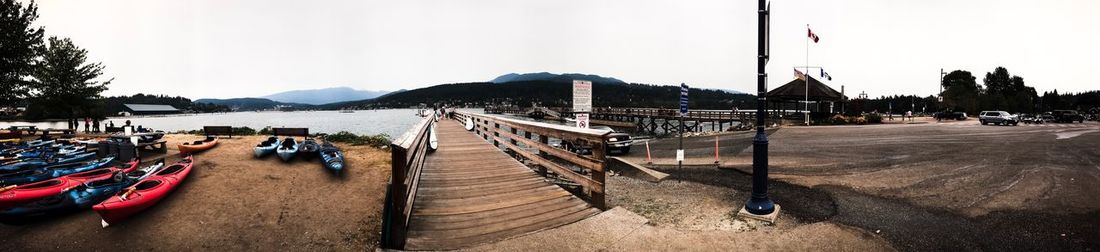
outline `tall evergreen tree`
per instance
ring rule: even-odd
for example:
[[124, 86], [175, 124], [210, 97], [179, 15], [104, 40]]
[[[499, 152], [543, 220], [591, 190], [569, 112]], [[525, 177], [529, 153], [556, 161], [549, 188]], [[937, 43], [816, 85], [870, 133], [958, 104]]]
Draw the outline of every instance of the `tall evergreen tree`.
[[27, 79], [35, 67], [35, 58], [41, 51], [43, 47], [42, 40], [44, 32], [41, 27], [33, 27], [32, 23], [38, 18], [37, 6], [32, 0], [26, 7], [14, 0], [0, 0], [0, 90], [4, 91], [5, 95], [0, 95], [0, 107], [13, 106], [17, 102], [27, 97], [30, 83]]
[[101, 63], [86, 63], [87, 57], [87, 51], [78, 47], [68, 38], [49, 37], [48, 47], [42, 57], [41, 62], [33, 73], [34, 81], [32, 93], [35, 105], [41, 105], [43, 110], [48, 111], [47, 116], [52, 117], [65, 116], [72, 119], [81, 114], [88, 116], [100, 116], [87, 114], [95, 104], [95, 100], [99, 98], [101, 93], [106, 90], [111, 81], [95, 81], [101, 75], [104, 67]]

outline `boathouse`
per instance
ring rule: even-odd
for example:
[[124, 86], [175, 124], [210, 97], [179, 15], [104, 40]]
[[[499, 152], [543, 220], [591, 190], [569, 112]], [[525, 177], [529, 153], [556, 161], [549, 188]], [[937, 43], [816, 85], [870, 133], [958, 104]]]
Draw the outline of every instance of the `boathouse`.
[[180, 110], [170, 105], [150, 104], [124, 104], [125, 110], [123, 113], [128, 113], [132, 115], [152, 115], [169, 114], [173, 114], [180, 113]]

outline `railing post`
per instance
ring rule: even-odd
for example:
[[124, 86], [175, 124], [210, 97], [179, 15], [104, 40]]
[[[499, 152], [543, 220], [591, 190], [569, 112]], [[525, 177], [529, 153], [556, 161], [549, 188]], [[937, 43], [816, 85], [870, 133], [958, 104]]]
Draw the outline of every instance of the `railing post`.
[[[549, 146], [549, 142], [548, 144], [549, 137], [544, 134], [539, 134], [539, 141], [542, 145]], [[547, 168], [545, 167], [540, 165], [539, 168], [539, 174], [546, 178], [547, 174]], [[541, 150], [539, 150], [539, 155], [545, 158], [549, 154]]]
[[500, 125], [496, 121], [492, 121], [493, 127], [492, 132], [494, 137], [493, 139], [493, 143], [495, 147], [499, 147], [500, 145], [499, 141], [497, 139], [499, 138], [500, 134], [499, 135]]
[[[593, 154], [595, 159], [599, 161], [599, 168], [591, 171], [591, 178], [602, 185], [600, 188], [606, 188], [605, 177], [607, 165], [606, 154], [607, 150], [605, 141], [601, 139], [598, 143], [593, 145]], [[598, 191], [591, 188], [589, 188], [591, 193], [590, 197], [593, 205], [597, 208], [604, 210], [606, 209], [605, 200], [605, 194], [604, 189]], [[607, 137], [605, 136], [600, 138]]]
[[388, 228], [388, 234], [383, 234], [386, 238], [384, 247], [390, 248], [403, 249], [407, 230], [404, 211], [407, 196], [406, 189], [405, 180], [407, 173], [407, 150], [400, 146], [395, 144], [391, 144], [391, 179], [388, 190], [389, 194], [387, 196], [390, 200], [387, 206], [388, 215], [386, 220], [386, 224], [383, 228]]

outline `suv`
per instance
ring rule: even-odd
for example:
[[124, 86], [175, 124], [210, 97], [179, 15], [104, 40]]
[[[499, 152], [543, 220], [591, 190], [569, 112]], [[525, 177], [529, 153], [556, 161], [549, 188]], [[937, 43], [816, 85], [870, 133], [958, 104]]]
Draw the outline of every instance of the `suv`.
[[[611, 131], [605, 144], [606, 150], [609, 152], [616, 150], [623, 154], [628, 154], [633, 141], [632, 140], [630, 135], [626, 133], [618, 132], [611, 128], [606, 126], [593, 126], [592, 129], [605, 130]], [[570, 141], [562, 140], [560, 145], [567, 150], [580, 154], [591, 153], [591, 144], [579, 141], [572, 142]]]
[[979, 120], [982, 125], [986, 125], [990, 123], [997, 125], [1018, 125], [1019, 121], [1017, 116], [1009, 114], [1008, 112], [1002, 111], [982, 111], [979, 115]]
[[1084, 122], [1084, 117], [1080, 114], [1079, 114], [1074, 110], [1055, 110], [1051, 112], [1055, 122], [1062, 123], [1072, 123], [1075, 121], [1082, 123]]

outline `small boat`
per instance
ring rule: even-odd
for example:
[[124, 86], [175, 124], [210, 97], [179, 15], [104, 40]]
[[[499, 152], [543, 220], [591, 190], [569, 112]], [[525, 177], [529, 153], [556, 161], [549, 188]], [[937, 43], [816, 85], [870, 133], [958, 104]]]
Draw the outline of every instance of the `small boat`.
[[[9, 186], [0, 188], [0, 210], [17, 206], [37, 200], [45, 197], [57, 195], [66, 189], [78, 185], [87, 181], [97, 180], [107, 178], [117, 172], [127, 173], [136, 170], [140, 162], [136, 160], [117, 166], [97, 169], [89, 171], [73, 174], [52, 179], [18, 186]], [[163, 166], [163, 159], [156, 162]]]
[[33, 169], [51, 165], [65, 164], [90, 160], [95, 156], [95, 153], [89, 152], [79, 153], [61, 157], [48, 158], [53, 160], [51, 163], [50, 160], [42, 159], [27, 160], [16, 163], [0, 166], [0, 173], [16, 172], [22, 170]]
[[82, 152], [86, 150], [86, 146], [80, 145], [70, 145], [68, 146], [62, 147], [58, 149], [57, 154], [64, 155], [68, 155], [77, 153]]
[[290, 137], [286, 137], [288, 138], [284, 139], [277, 150], [277, 155], [284, 161], [288, 161], [292, 159], [298, 151], [299, 145], [294, 138]]
[[256, 157], [262, 157], [274, 153], [280, 144], [280, 141], [275, 137], [269, 137], [268, 139], [255, 146], [254, 153]]
[[217, 145], [218, 141], [216, 137], [207, 137], [206, 139], [198, 141], [181, 143], [177, 146], [181, 154], [194, 153], [198, 152], [212, 148]]
[[50, 145], [54, 144], [56, 142], [53, 140], [34, 140], [26, 142], [26, 147], [28, 148], [32, 148]]
[[304, 158], [311, 158], [317, 155], [320, 149], [320, 145], [311, 137], [306, 137], [300, 145], [299, 143], [298, 151], [300, 156]]
[[339, 149], [330, 143], [326, 141], [321, 146], [319, 152], [323, 163], [325, 168], [333, 172], [334, 174], [339, 175], [341, 174], [344, 168], [344, 156], [340, 149]]
[[8, 173], [0, 175], [0, 186], [18, 185], [32, 183], [72, 174], [88, 171], [104, 167], [116, 159], [113, 155], [105, 158], [93, 161], [79, 163], [72, 163], [49, 166], [32, 170], [26, 170], [12, 173]]
[[116, 223], [148, 208], [163, 199], [183, 182], [191, 171], [194, 163], [192, 156], [188, 155], [180, 161], [156, 172], [147, 178], [92, 207], [94, 211], [102, 217], [101, 225], [105, 227], [112, 223]]
[[138, 182], [155, 173], [162, 166], [155, 165], [126, 173], [120, 172], [112, 173], [109, 177], [85, 182], [64, 190], [59, 194], [47, 197], [15, 207], [0, 211], [0, 222], [7, 223], [21, 223], [55, 215], [69, 213], [89, 208], [105, 200], [126, 188]]

